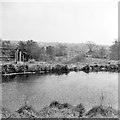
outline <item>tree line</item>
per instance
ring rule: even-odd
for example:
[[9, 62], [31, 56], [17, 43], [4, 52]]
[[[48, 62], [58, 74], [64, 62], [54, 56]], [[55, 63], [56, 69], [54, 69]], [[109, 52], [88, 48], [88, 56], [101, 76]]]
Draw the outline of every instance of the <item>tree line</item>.
[[60, 56], [65, 56], [67, 55], [66, 46], [65, 46], [61, 44], [60, 43], [57, 47], [51, 46], [45, 46], [47, 47], [41, 46], [36, 42], [32, 40], [27, 40], [29, 41], [19, 41], [16, 45], [12, 45], [10, 41], [2, 41], [2, 55], [4, 56], [8, 56], [9, 59], [12, 58], [14, 59], [15, 57], [15, 53], [16, 49], [18, 49], [23, 53], [25, 53], [28, 57], [28, 59], [43, 60], [54, 60], [55, 57]]
[[[70, 54], [73, 54], [73, 57], [76, 53], [76, 49], [75, 51], [73, 47], [72, 53], [69, 52], [72, 52], [68, 50], [69, 46], [63, 45], [64, 44], [59, 44], [55, 46], [50, 45], [45, 47], [40, 45], [36, 42], [32, 40], [27, 40], [29, 41], [20, 41], [16, 44], [14, 45], [9, 41], [2, 41], [2, 56], [7, 56], [7, 58], [12, 59], [16, 58], [15, 57], [15, 51], [16, 49], [20, 49], [23, 52], [27, 54], [29, 60], [30, 59], [34, 59], [39, 61], [43, 61], [52, 60], [54, 61], [56, 57], [66, 57]], [[120, 41], [118, 41], [116, 40], [109, 48], [109, 49], [104, 48], [106, 47], [100, 46], [99, 45], [99, 49], [97, 45], [91, 42], [87, 42], [86, 44], [88, 49], [88, 51], [92, 51], [93, 53], [94, 58], [108, 58], [114, 60], [119, 60], [120, 52]], [[79, 55], [81, 51], [77, 51], [78, 53]], [[84, 54], [86, 53], [85, 51]]]

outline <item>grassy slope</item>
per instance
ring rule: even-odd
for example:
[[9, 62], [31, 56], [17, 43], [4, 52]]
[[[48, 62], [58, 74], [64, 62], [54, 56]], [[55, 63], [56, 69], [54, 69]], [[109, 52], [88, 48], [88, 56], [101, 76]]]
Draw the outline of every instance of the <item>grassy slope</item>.
[[12, 113], [6, 109], [3, 108], [2, 111], [2, 116], [5, 118], [80, 118], [78, 117], [87, 118], [117, 118], [118, 116], [118, 112], [111, 107], [109, 106], [105, 106], [101, 105], [97, 106], [93, 106], [90, 110], [86, 110], [82, 104], [80, 103], [79, 105], [75, 106], [73, 106], [67, 103], [62, 103], [62, 104], [56, 101], [53, 101], [50, 105], [45, 107], [41, 110], [38, 112], [35, 111], [32, 107], [33, 106], [29, 106], [27, 105], [23, 106], [17, 110], [13, 113]]

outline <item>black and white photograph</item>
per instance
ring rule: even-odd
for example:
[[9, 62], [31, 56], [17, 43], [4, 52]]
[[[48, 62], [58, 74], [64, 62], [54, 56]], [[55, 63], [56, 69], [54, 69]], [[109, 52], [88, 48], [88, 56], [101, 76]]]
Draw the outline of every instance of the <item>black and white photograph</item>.
[[0, 77], [0, 118], [10, 119], [17, 118], [21, 119], [22, 118], [38, 118], [42, 119], [47, 118], [79, 118], [113, 118], [118, 119], [120, 115], [119, 98], [118, 88], [120, 68], [120, 38], [118, 34], [119, 30], [118, 25], [120, 5], [119, 0], [0, 0]]

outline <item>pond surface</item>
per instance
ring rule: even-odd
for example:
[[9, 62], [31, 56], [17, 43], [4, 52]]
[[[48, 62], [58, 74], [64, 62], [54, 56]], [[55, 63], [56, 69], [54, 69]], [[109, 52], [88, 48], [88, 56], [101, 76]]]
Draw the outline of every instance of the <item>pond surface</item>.
[[28, 100], [28, 104], [32, 105], [34, 109], [38, 111], [44, 107], [48, 105], [53, 101], [58, 101], [62, 103], [67, 102], [73, 105], [76, 105], [80, 103], [83, 103], [87, 110], [88, 109], [89, 109], [95, 105], [100, 105], [101, 103], [101, 96], [103, 95], [104, 100], [103, 98], [102, 104], [109, 105], [110, 105], [114, 108], [117, 109], [118, 103], [118, 73], [114, 73], [102, 72], [94, 73], [94, 72], [87, 74], [83, 72], [70, 72], [69, 74], [65, 75], [66, 74], [60, 75], [31, 75], [27, 76], [23, 75], [14, 77], [10, 79], [10, 81], [2, 83], [2, 106], [12, 111], [16, 110]]

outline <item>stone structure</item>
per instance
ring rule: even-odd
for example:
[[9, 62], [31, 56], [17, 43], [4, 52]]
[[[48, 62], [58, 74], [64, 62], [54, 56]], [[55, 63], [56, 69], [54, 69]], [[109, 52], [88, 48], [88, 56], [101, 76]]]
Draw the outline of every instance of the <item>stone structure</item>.
[[28, 57], [27, 53], [23, 52], [21, 52], [21, 50], [17, 48], [15, 54], [15, 63], [19, 62], [17, 61], [21, 62], [24, 61], [22, 62], [27, 61], [28, 61]]

